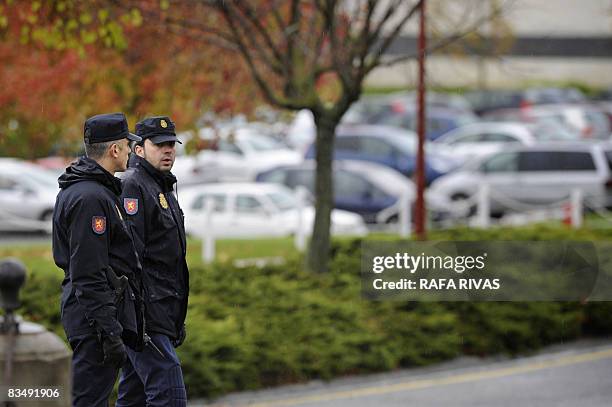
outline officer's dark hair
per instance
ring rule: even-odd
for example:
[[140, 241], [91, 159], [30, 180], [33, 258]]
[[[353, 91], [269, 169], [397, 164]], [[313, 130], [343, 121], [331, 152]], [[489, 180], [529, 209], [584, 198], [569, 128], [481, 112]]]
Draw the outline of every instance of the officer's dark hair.
[[130, 141], [130, 146], [132, 151], [134, 151], [136, 146], [139, 146], [144, 147], [144, 140], [143, 140], [139, 142], [135, 141]]
[[84, 143], [85, 147], [86, 156], [92, 159], [97, 160], [101, 159], [110, 146], [117, 143], [117, 140], [107, 141], [109, 142], [91, 143], [93, 144]]

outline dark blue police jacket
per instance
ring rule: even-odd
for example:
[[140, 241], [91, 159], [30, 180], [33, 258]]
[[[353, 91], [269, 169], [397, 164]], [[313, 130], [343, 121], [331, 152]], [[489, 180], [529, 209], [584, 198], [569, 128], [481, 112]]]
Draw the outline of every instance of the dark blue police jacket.
[[131, 229], [136, 249], [142, 264], [146, 322], [146, 330], [167, 335], [171, 338], [177, 339], [185, 321], [189, 289], [189, 280], [186, 259], [186, 242], [183, 213], [173, 192], [173, 186], [177, 179], [170, 173], [164, 173], [156, 169], [144, 159], [132, 153], [129, 163], [129, 167], [123, 178], [123, 205], [127, 215], [127, 222]]
[[[126, 217], [119, 196], [121, 192], [121, 182], [92, 159], [83, 157], [70, 166], [59, 179], [60, 191], [57, 197], [53, 219], [53, 254], [55, 262], [66, 273], [62, 283], [61, 318], [67, 337], [90, 333], [106, 335], [120, 335], [127, 345], [137, 350], [142, 349], [143, 316], [142, 297], [142, 272], [129, 229], [124, 221]], [[127, 276], [129, 283], [120, 296], [113, 285], [114, 276]]]

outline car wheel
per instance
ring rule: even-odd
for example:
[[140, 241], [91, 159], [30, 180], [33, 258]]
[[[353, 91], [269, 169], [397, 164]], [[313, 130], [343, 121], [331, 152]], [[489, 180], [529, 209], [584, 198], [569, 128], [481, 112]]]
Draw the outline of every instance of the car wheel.
[[[451, 201], [460, 203], [461, 202], [467, 201], [471, 198], [468, 194], [461, 192], [457, 192], [450, 196]], [[475, 215], [477, 209], [475, 204], [471, 204], [468, 211], [467, 216], [471, 217]]]
[[51, 209], [47, 209], [49, 210], [44, 211], [40, 218], [41, 221], [52, 221], [53, 217], [53, 210]]
[[459, 193], [455, 193], [450, 197], [452, 201], [463, 201], [469, 199], [469, 196], [466, 194], [462, 192], [457, 192]]
[[[47, 209], [49, 210], [44, 211], [42, 215], [40, 217], [40, 221], [45, 222], [52, 222], [53, 218], [53, 210], [51, 209]], [[43, 229], [41, 229], [41, 231], [47, 233], [48, 231], [49, 230]]]
[[399, 215], [397, 214], [395, 214], [386, 219], [385, 223], [388, 224], [392, 224], [398, 223], [399, 219]]

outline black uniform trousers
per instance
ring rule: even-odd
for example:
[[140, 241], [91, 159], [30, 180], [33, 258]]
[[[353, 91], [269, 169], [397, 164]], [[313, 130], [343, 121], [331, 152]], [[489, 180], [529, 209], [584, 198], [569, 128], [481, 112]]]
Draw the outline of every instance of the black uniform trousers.
[[159, 350], [163, 353], [163, 357], [148, 344], [141, 353], [127, 348], [128, 360], [122, 368], [122, 375], [119, 386], [119, 393], [116, 407], [185, 407], [187, 402], [184, 382], [180, 363], [170, 339], [167, 335], [152, 333], [151, 338]]
[[118, 374], [118, 369], [111, 366], [107, 366], [102, 363], [104, 357], [102, 347], [97, 335], [93, 334], [86, 334], [72, 337], [68, 340], [73, 351], [72, 360], [72, 403], [73, 407], [108, 407], [108, 401]]

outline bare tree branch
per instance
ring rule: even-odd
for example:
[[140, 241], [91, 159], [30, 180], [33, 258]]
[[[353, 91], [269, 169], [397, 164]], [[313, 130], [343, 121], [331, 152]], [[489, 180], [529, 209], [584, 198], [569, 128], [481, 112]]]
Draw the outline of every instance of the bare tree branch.
[[368, 0], [365, 18], [362, 29], [359, 34], [358, 39], [355, 43], [354, 48], [355, 54], [351, 56], [351, 63], [357, 56], [358, 60], [358, 65], [356, 68], [357, 71], [355, 75], [358, 80], [363, 80], [366, 74], [365, 64], [367, 56], [369, 52], [369, 38], [372, 20], [377, 4], [378, 4], [376, 0]]
[[371, 61], [365, 69], [366, 74], [376, 67], [380, 62], [380, 58], [387, 50], [391, 44], [398, 36], [401, 30], [404, 26], [414, 15], [421, 7], [424, 0], [419, 0], [415, 5], [411, 7], [401, 20], [398, 22], [389, 35], [387, 35], [383, 42], [375, 53]]
[[[274, 57], [278, 62], [282, 63], [283, 60], [282, 55], [275, 45], [273, 40], [265, 27], [261, 24], [260, 17], [248, 4], [248, 2], [238, 1], [232, 2], [235, 4], [235, 8], [240, 11], [246, 17], [246, 21], [250, 23], [261, 36], [271, 52], [273, 53]], [[244, 32], [247, 31], [245, 26]]]
[[221, 13], [229, 27], [233, 35], [233, 39], [250, 70], [253, 77], [262, 91], [265, 97], [269, 102], [283, 107], [292, 108], [283, 101], [276, 97], [273, 91], [264, 79], [257, 68], [249, 51], [246, 45], [242, 40], [239, 32], [232, 17], [233, 15], [225, 4], [218, 6]]
[[[337, 16], [336, 12], [337, 2], [336, 0], [325, 0], [324, 5], [322, 10], [325, 22], [324, 26], [327, 27], [327, 31], [330, 44], [330, 55], [333, 63], [334, 69], [340, 79], [343, 88], [347, 89], [351, 87], [351, 79], [349, 70], [350, 64], [346, 61], [342, 61], [340, 57], [344, 50], [339, 46], [337, 34]], [[348, 32], [344, 34], [348, 36]]]
[[[265, 36], [261, 36], [264, 44], [259, 41], [258, 36], [251, 33], [248, 27], [253, 25], [251, 19], [255, 19], [259, 25], [257, 18], [252, 16], [252, 11], [245, 11], [232, 6], [223, 5], [231, 19], [235, 24], [234, 26], [238, 34], [237, 37], [242, 41], [246, 41], [251, 46], [246, 48], [253, 48], [258, 57], [263, 63], [267, 67], [276, 74], [280, 76], [287, 76], [287, 70], [283, 57], [272, 43], [272, 50], [268, 45], [268, 41]], [[272, 40], [268, 37], [270, 41]]]
[[[451, 44], [456, 42], [477, 31], [478, 29], [483, 23], [500, 14], [501, 10], [495, 10], [495, 11], [478, 19], [465, 30], [460, 32], [449, 35], [426, 48], [426, 54], [430, 54], [446, 47]], [[409, 60], [414, 59], [419, 55], [415, 53], [389, 58], [384, 61], [379, 63], [379, 66], [390, 66], [397, 63]]]
[[401, 0], [397, 0], [392, 4], [388, 6], [388, 7], [379, 21], [374, 27], [373, 31], [369, 34], [367, 42], [368, 48], [373, 45], [378, 38], [380, 38], [383, 29], [386, 24], [391, 17], [396, 12], [398, 8], [401, 3]]
[[285, 24], [281, 15], [279, 11], [280, 7], [280, 3], [284, 2], [281, 0], [276, 2], [272, 5], [272, 14], [275, 21], [281, 31], [284, 32], [286, 29], [286, 24]]

